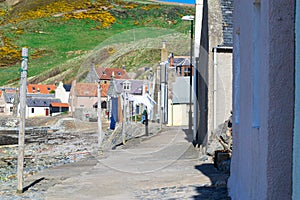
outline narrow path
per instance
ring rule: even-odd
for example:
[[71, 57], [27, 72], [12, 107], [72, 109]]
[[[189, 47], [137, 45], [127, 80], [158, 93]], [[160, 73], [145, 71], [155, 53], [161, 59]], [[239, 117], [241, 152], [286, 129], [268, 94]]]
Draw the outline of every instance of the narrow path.
[[113, 150], [104, 153], [103, 157], [98, 159], [93, 158], [87, 162], [51, 169], [39, 174], [39, 176], [48, 179], [55, 179], [57, 182], [45, 192], [45, 199], [150, 199], [226, 199], [226, 188], [211, 187], [216, 180], [226, 180], [226, 175], [216, 171], [210, 162], [203, 163], [199, 159], [199, 153], [191, 144], [188, 140], [191, 137], [186, 135], [182, 128], [169, 128], [168, 130], [146, 139], [139, 143], [132, 142]]

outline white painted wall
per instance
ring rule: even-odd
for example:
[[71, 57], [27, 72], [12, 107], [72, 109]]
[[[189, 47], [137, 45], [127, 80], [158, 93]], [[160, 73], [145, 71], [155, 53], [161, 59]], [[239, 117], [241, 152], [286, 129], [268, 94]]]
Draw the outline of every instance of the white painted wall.
[[60, 82], [55, 91], [55, 98], [56, 98], [60, 99], [62, 103], [69, 103], [69, 96], [70, 92], [67, 92], [63, 86], [63, 84], [64, 83]]
[[8, 115], [12, 115], [12, 112], [10, 112], [11, 108], [13, 108], [13, 104], [11, 103], [6, 103], [5, 106], [5, 114]]
[[233, 154], [231, 164], [231, 173], [228, 184], [229, 193], [233, 200], [274, 199], [291, 199], [292, 187], [292, 149], [294, 94], [294, 5], [294, 0], [265, 0], [258, 4], [253, 3], [258, 1], [248, 1], [234, 0], [234, 41], [233, 64], [234, 68], [233, 93]]
[[171, 102], [171, 100], [169, 100], [168, 111], [168, 126], [188, 126], [189, 122], [189, 117], [188, 113], [189, 109], [189, 105], [187, 104], [176, 104], [172, 105]]
[[[50, 109], [45, 107], [31, 107], [26, 106], [26, 118], [37, 117], [45, 117], [46, 115], [46, 109], [48, 109], [49, 110], [49, 114], [50, 116]], [[34, 109], [34, 111], [32, 114], [32, 108]]]

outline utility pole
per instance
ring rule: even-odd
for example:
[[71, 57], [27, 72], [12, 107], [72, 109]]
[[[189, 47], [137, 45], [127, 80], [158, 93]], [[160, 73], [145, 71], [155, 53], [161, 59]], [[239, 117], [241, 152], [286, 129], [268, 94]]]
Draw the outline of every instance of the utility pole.
[[102, 128], [101, 113], [101, 89], [100, 80], [98, 80], [98, 104], [97, 108], [98, 118], [98, 141], [99, 153], [102, 154]]
[[[186, 21], [190, 21], [191, 22], [190, 33], [191, 33], [190, 38], [190, 60], [189, 77], [190, 82], [189, 93], [189, 112], [188, 110], [189, 118], [189, 133], [191, 133], [193, 134], [193, 128], [192, 130], [193, 125], [192, 108], [193, 101], [192, 103], [192, 88], [193, 70], [192, 72], [193, 64], [193, 44], [193, 28], [194, 16], [188, 15], [190, 16], [184, 16], [183, 15], [182, 20]], [[193, 135], [193, 137], [193, 143], [195, 139]]]
[[126, 92], [122, 93], [124, 94], [123, 103], [123, 113], [124, 117], [123, 120], [122, 135], [122, 142], [124, 146], [126, 143], [126, 135], [125, 135], [127, 119], [125, 118], [127, 118], [126, 111], [127, 106], [126, 105], [126, 97], [127, 99], [126, 94]]
[[27, 67], [28, 61], [28, 48], [22, 48], [22, 56], [21, 71], [21, 75], [20, 96], [20, 125], [19, 129], [18, 150], [18, 158], [17, 177], [18, 181], [17, 188], [17, 193], [23, 193], [23, 177], [24, 161], [25, 131], [25, 126], [26, 106], [26, 99], [27, 75], [27, 71], [28, 65]]
[[167, 71], [167, 61], [165, 61], [160, 63], [160, 75], [161, 93], [161, 104], [160, 102], [161, 110], [161, 123], [166, 124], [168, 121], [168, 94]]
[[[130, 90], [131, 92], [131, 82], [127, 80], [122, 83], [123, 91], [123, 110], [124, 118], [122, 124], [122, 135], [123, 145], [127, 144], [126, 143], [126, 133], [125, 135], [127, 120], [127, 112], [128, 108], [127, 107], [129, 96]], [[125, 124], [124, 122], [125, 119]]]
[[189, 132], [192, 133], [193, 133], [192, 124], [193, 119], [192, 116], [192, 78], [193, 74], [192, 76], [193, 61], [192, 56], [193, 58], [193, 20], [189, 20], [191, 21], [191, 28], [190, 45], [190, 62], [189, 75], [190, 79], [188, 80], [190, 80], [189, 97], [190, 97], [189, 102]]

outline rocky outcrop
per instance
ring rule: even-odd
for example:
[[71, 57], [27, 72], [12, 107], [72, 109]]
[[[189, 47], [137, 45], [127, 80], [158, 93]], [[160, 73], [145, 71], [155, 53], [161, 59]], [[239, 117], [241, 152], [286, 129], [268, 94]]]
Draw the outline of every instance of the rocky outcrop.
[[207, 155], [212, 156], [214, 160], [214, 163], [215, 167], [222, 171], [229, 172], [230, 168], [230, 164], [232, 149], [232, 116], [230, 116], [229, 119], [224, 122], [225, 123], [221, 125], [216, 129], [214, 130], [209, 141], [207, 151], [206, 150]]

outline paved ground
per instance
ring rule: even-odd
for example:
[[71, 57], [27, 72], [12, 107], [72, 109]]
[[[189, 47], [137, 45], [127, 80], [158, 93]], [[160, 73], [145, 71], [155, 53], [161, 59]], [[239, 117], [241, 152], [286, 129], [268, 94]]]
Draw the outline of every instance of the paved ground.
[[136, 139], [129, 142], [124, 146], [120, 146], [114, 150], [106, 152], [100, 157], [96, 156], [92, 156], [87, 160], [46, 170], [38, 174], [31, 177], [27, 181], [27, 185], [32, 184], [28, 191], [38, 190], [42, 192], [44, 199], [58, 200], [67, 199], [171, 199], [211, 199], [215, 200], [228, 199], [227, 195], [227, 191], [225, 183], [227, 175], [217, 171], [210, 161], [201, 162], [199, 159], [199, 152], [193, 148], [190, 142], [191, 136], [185, 134], [185, 131], [181, 128], [168, 128], [168, 130], [162, 132], [155, 136]]

